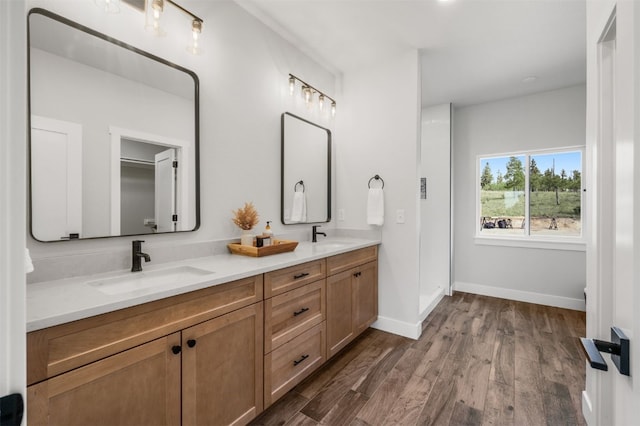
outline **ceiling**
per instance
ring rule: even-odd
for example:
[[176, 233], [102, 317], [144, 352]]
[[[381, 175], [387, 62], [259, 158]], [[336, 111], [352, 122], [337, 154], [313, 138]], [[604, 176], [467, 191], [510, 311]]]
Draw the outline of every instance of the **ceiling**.
[[[423, 107], [451, 102], [459, 107], [585, 83], [586, 76], [586, 0], [262, 0], [235, 0], [243, 7], [303, 51], [335, 73], [341, 73], [379, 63], [408, 48], [416, 49], [420, 52]], [[527, 77], [536, 77], [533, 81], [522, 81]]]

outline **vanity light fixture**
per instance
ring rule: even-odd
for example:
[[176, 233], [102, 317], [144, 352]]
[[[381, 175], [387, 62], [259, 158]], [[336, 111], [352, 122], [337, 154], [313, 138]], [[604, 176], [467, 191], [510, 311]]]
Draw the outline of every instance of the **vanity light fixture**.
[[[146, 29], [150, 31], [157, 36], [164, 36], [166, 34], [161, 24], [162, 15], [164, 11], [165, 4], [170, 4], [191, 18], [191, 40], [186, 50], [196, 55], [201, 53], [200, 40], [200, 35], [202, 31], [203, 20], [172, 0], [146, 0], [146, 6], [147, 22]], [[108, 0], [99, 0], [103, 2]]]
[[336, 102], [334, 99], [317, 89], [292, 74], [289, 74], [289, 90], [291, 95], [293, 95], [295, 91], [296, 81], [301, 84], [302, 96], [304, 97], [306, 105], [310, 105], [313, 101], [314, 94], [318, 94], [319, 109], [322, 111], [324, 110], [324, 105], [327, 100], [331, 101], [331, 115], [335, 117], [336, 107]]

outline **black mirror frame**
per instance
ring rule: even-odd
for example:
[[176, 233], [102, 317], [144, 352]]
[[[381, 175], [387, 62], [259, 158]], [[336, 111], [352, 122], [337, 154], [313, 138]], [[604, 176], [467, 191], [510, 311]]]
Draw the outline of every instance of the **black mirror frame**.
[[[200, 145], [199, 94], [199, 80], [197, 74], [190, 70], [102, 33], [42, 8], [31, 8], [27, 15], [27, 118], [28, 138], [27, 155], [29, 210], [28, 208], [29, 234], [34, 240], [45, 243], [54, 243], [68, 241], [101, 239], [108, 238], [130, 237], [137, 235], [159, 235], [174, 234], [197, 231], [201, 225], [200, 202], [200, 159], [199, 155]], [[31, 78], [30, 41], [31, 37], [30, 30], [30, 18], [32, 14], [38, 14], [49, 18], [103, 40], [185, 73], [192, 77], [194, 81], [194, 98], [195, 116], [194, 148], [195, 198], [195, 227], [190, 230], [142, 234], [111, 235], [83, 238], [56, 240], [40, 240], [33, 235], [32, 194], [33, 196], [31, 176]]]
[[[287, 112], [281, 113], [281, 224], [286, 225], [311, 224], [316, 223], [327, 223], [331, 221], [332, 177], [331, 168], [332, 164], [331, 160], [332, 156], [332, 135], [331, 130], [291, 113]], [[285, 117], [287, 115], [294, 118], [321, 129], [327, 132], [327, 217], [326, 221], [314, 222], [286, 223], [284, 215], [285, 207], [284, 200], [285, 188], [284, 175], [285, 167], [284, 160], [285, 138]]]

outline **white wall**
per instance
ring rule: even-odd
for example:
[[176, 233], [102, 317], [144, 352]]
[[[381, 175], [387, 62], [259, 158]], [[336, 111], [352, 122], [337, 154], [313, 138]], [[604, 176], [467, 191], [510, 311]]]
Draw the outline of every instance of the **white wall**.
[[[260, 215], [262, 230], [267, 220], [271, 220], [275, 235], [293, 230], [310, 230], [310, 225], [294, 225], [286, 227], [279, 223], [280, 211], [280, 114], [289, 111], [331, 129], [333, 122], [318, 115], [317, 111], [307, 109], [289, 96], [288, 73], [294, 74], [330, 95], [335, 96], [335, 76], [287, 42], [232, 1], [204, 1], [186, 0], [180, 3], [204, 19], [202, 38], [203, 55], [190, 55], [185, 49], [189, 33], [189, 21], [179, 13], [174, 14], [174, 21], [168, 22], [167, 37], [156, 38], [144, 31], [144, 15], [123, 4], [118, 15], [105, 15], [92, 1], [68, 0], [28, 0], [27, 7], [42, 7], [194, 71], [200, 79], [200, 157], [201, 225], [198, 231], [173, 235], [145, 235], [146, 249], [153, 257], [153, 247], [177, 246], [199, 242], [239, 237], [240, 231], [231, 221], [231, 211], [252, 200]], [[131, 238], [112, 238], [92, 241], [79, 241], [45, 244], [29, 239], [28, 243], [36, 260], [41, 259], [105, 251], [129, 250]], [[334, 224], [326, 224], [326, 228], [332, 228]], [[338, 100], [338, 112], [342, 104]]]
[[420, 218], [419, 222], [420, 236], [420, 318], [424, 319], [444, 294], [449, 294], [450, 275], [451, 265], [450, 261], [451, 249], [451, 104], [445, 104], [422, 109], [420, 177], [425, 177], [427, 181], [427, 199], [420, 199]]
[[[419, 295], [418, 274], [418, 233], [416, 213], [418, 209], [418, 184], [417, 173], [420, 118], [420, 92], [418, 51], [410, 50], [392, 57], [381, 58], [381, 62], [361, 70], [346, 72], [343, 77], [343, 97], [345, 107], [340, 107], [336, 120], [339, 139], [336, 143], [337, 209], [344, 210], [344, 221], [337, 221], [338, 228], [370, 229], [366, 222], [367, 183], [372, 176], [379, 174], [384, 181], [385, 221], [381, 229], [382, 239], [379, 255], [379, 318], [374, 327], [413, 337], [419, 337], [418, 304]], [[396, 223], [397, 209], [405, 210], [405, 224]]]
[[476, 226], [476, 163], [478, 155], [581, 145], [585, 145], [585, 116], [586, 100], [585, 85], [563, 89], [522, 97], [456, 109], [454, 113], [454, 136], [453, 153], [455, 174], [454, 179], [454, 279], [455, 289], [576, 309], [584, 309], [583, 294], [586, 277], [585, 252], [479, 245], [474, 242]]

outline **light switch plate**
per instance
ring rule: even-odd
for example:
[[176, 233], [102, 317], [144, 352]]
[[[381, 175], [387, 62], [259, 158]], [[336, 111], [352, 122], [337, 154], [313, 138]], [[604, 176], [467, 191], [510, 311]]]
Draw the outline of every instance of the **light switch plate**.
[[338, 215], [338, 220], [340, 221], [344, 221], [345, 219], [345, 210], [343, 209], [338, 209], [337, 213]]
[[403, 209], [398, 209], [396, 212], [396, 223], [400, 224], [404, 224], [405, 222], [405, 210]]

